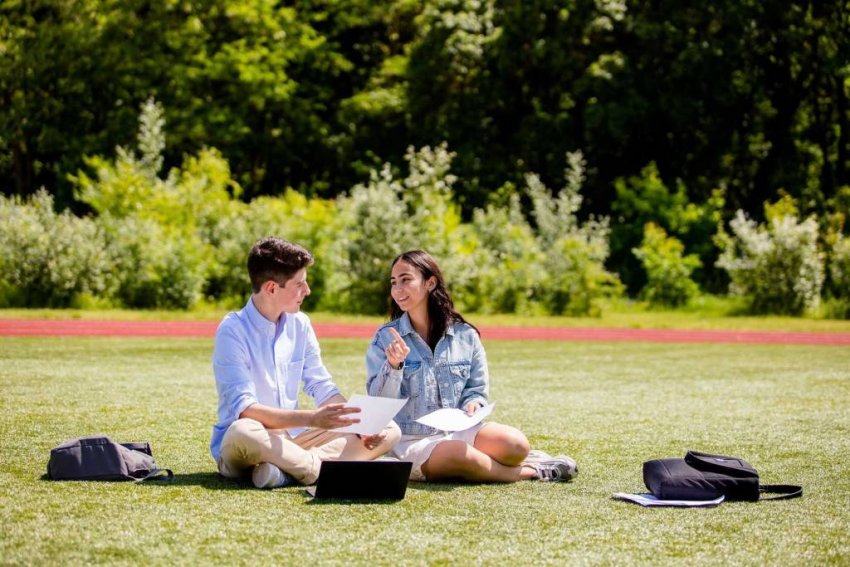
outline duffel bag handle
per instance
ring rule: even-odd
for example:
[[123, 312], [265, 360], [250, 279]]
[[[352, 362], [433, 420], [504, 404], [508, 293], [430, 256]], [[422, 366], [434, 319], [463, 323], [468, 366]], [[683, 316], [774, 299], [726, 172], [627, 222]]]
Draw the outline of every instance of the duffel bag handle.
[[142, 482], [148, 480], [169, 481], [173, 480], [174, 476], [173, 472], [169, 469], [155, 468], [143, 477], [135, 479], [135, 482]]
[[768, 497], [760, 497], [760, 500], [772, 500], [789, 499], [801, 497], [803, 493], [803, 487], [796, 485], [773, 484], [769, 485], [760, 485], [759, 490], [760, 494], [764, 494], [768, 493], [777, 495]]

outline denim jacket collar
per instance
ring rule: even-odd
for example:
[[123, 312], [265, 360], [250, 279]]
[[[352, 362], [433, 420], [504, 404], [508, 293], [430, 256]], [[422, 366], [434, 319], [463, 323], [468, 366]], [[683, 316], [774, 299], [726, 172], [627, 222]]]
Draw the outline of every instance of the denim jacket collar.
[[[407, 312], [404, 312], [398, 320], [398, 332], [403, 337], [414, 332], [414, 329], [410, 320]], [[450, 336], [454, 336], [454, 329], [455, 325], [454, 323], [446, 327], [445, 334]], [[422, 337], [423, 339], [427, 339], [426, 337]]]

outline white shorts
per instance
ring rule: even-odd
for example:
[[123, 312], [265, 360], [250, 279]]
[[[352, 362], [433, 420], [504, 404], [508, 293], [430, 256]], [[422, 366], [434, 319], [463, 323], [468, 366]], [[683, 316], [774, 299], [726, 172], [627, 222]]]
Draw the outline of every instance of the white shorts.
[[441, 433], [428, 436], [414, 435], [402, 435], [401, 439], [392, 451], [392, 455], [402, 461], [411, 461], [413, 464], [410, 475], [410, 479], [416, 481], [426, 481], [421, 469], [422, 465], [429, 459], [432, 452], [439, 443], [450, 440], [461, 440], [470, 445], [474, 445], [475, 438], [480, 430], [487, 423], [480, 423], [464, 431]]

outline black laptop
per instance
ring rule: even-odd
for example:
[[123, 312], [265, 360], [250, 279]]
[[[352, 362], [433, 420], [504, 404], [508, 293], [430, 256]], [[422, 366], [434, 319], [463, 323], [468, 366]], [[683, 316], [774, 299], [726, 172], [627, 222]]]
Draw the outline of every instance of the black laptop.
[[400, 500], [404, 498], [412, 465], [410, 461], [377, 460], [375, 461], [323, 461], [316, 485], [307, 489], [308, 493], [318, 499], [387, 500]]

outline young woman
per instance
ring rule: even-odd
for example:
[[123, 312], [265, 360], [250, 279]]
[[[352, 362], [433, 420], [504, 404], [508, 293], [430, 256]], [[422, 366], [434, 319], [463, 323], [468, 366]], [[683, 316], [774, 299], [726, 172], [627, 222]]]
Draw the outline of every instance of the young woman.
[[403, 434], [393, 453], [398, 459], [413, 461], [412, 480], [459, 479], [477, 482], [511, 482], [524, 479], [550, 481], [569, 480], [577, 474], [575, 462], [567, 456], [552, 457], [540, 451], [529, 451], [529, 442], [523, 433], [515, 428], [492, 422], [481, 423], [464, 431], [445, 433], [414, 421], [440, 408], [459, 408], [471, 414], [488, 403], [488, 370], [486, 358], [477, 329], [456, 312], [437, 263], [427, 252], [413, 249], [400, 255], [392, 263], [391, 278], [390, 322], [378, 329], [367, 353], [367, 389], [370, 395], [410, 399], [395, 418]]

